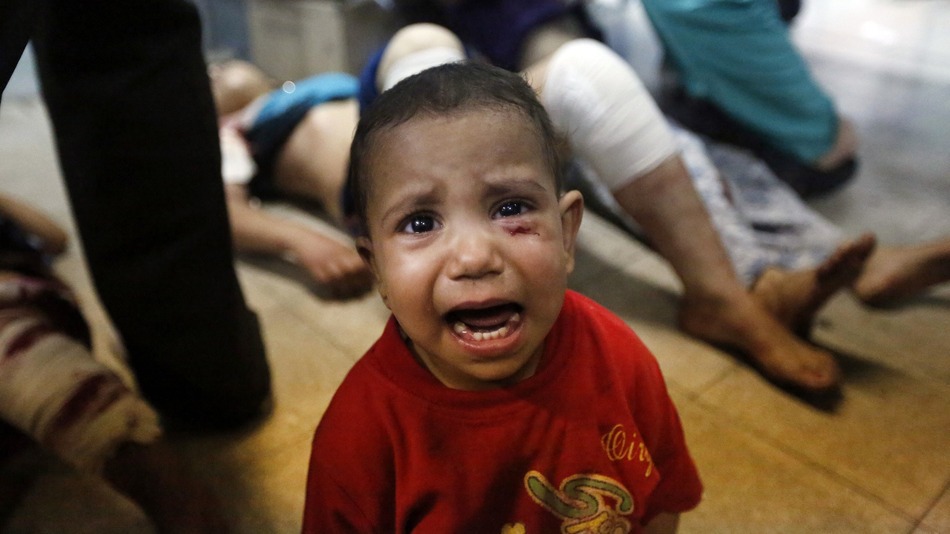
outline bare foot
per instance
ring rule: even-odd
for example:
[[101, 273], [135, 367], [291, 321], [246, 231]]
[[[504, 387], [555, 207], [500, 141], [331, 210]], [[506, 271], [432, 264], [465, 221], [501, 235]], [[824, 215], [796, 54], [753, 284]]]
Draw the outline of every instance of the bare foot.
[[114, 458], [106, 464], [104, 476], [122, 493], [137, 503], [153, 521], [159, 532], [190, 534], [207, 533], [225, 533], [230, 530], [216, 498], [204, 484], [187, 471], [175, 454], [165, 443], [159, 441], [149, 445], [126, 444], [121, 447]]
[[347, 246], [329, 237], [313, 233], [295, 249], [292, 260], [306, 269], [315, 282], [327, 288], [334, 298], [348, 298], [360, 295], [371, 289], [373, 281], [371, 273], [353, 246]]
[[867, 305], [879, 306], [893, 304], [897, 301], [915, 296], [934, 285], [950, 281], [950, 238], [919, 245], [892, 247], [880, 247], [871, 255], [863, 272], [853, 285], [854, 294]]
[[812, 269], [790, 271], [775, 267], [768, 268], [754, 284], [750, 291], [752, 297], [756, 300], [784, 325], [800, 336], [808, 336], [815, 314], [835, 292], [844, 287], [850, 286], [858, 278], [875, 247], [876, 241], [874, 235], [869, 233], [841, 245], [822, 264]]
[[837, 388], [840, 376], [839, 368], [831, 354], [806, 343], [796, 337], [761, 306], [744, 292], [725, 299], [692, 300], [684, 297], [680, 313], [681, 328], [686, 332], [710, 343], [728, 346], [739, 350], [761, 374], [778, 385], [802, 390], [809, 393], [823, 393]]

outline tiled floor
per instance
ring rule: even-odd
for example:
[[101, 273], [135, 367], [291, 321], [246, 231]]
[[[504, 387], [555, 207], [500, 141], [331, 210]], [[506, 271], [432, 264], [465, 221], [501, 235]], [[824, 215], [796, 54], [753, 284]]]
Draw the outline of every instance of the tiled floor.
[[[869, 310], [845, 293], [835, 298], [820, 315], [814, 338], [839, 353], [846, 375], [843, 402], [834, 413], [821, 412], [769, 386], [731, 356], [679, 334], [675, 326], [677, 284], [667, 267], [650, 252], [592, 214], [581, 229], [579, 266], [571, 286], [602, 301], [631, 324], [657, 354], [683, 418], [687, 436], [708, 488], [702, 506], [683, 517], [681, 532], [788, 532], [869, 533], [950, 532], [950, 287], [945, 286], [896, 310]], [[828, 0], [808, 3], [794, 33], [818, 76], [857, 125], [863, 140], [863, 164], [858, 178], [843, 190], [813, 205], [852, 233], [873, 228], [886, 243], [908, 242], [950, 234], [950, 3], [933, 0]], [[296, 532], [299, 528], [308, 445], [313, 428], [343, 374], [380, 332], [387, 313], [374, 295], [347, 304], [321, 300], [297, 280], [261, 263], [242, 258], [237, 266], [249, 300], [261, 317], [274, 374], [276, 410], [260, 427], [235, 435], [174, 435], [173, 444], [222, 497], [238, 533]], [[53, 462], [41, 462], [29, 471], [37, 477], [22, 505], [13, 513], [1, 532], [151, 532], [148, 522], [137, 509], [96, 480], [79, 477]], [[0, 111], [0, 188], [39, 205], [64, 224], [71, 225], [42, 108], [33, 98], [5, 100]], [[108, 357], [108, 330], [90, 289], [79, 252], [75, 248], [57, 267], [80, 292], [97, 330], [99, 352]]]

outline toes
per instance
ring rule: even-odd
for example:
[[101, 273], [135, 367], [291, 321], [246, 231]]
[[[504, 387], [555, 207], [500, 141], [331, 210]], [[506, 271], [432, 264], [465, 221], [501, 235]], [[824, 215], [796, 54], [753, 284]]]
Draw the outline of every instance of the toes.
[[840, 369], [831, 355], [817, 350], [809, 350], [808, 353], [789, 354], [784, 357], [777, 366], [773, 367], [762, 365], [759, 369], [766, 378], [780, 386], [789, 387], [811, 392], [821, 392], [838, 386], [840, 381]]

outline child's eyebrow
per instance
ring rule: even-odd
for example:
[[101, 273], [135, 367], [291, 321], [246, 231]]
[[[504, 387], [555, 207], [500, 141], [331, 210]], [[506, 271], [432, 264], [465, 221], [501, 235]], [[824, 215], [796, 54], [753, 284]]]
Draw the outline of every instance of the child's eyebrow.
[[381, 214], [380, 221], [386, 221], [395, 214], [401, 217], [407, 209], [411, 208], [415, 209], [421, 206], [430, 206], [438, 202], [442, 195], [440, 193], [437, 187], [419, 184], [417, 184], [401, 191], [390, 204], [388, 208]]
[[542, 183], [535, 179], [525, 178], [500, 177], [493, 179], [485, 179], [488, 184], [488, 192], [492, 195], [500, 195], [509, 194], [514, 191], [519, 191], [539, 193], [547, 193], [550, 191]]

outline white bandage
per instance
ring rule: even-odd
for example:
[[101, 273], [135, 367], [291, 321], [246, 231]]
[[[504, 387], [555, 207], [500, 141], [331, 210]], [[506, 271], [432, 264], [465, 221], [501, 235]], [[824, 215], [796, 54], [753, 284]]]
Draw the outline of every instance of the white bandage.
[[0, 417], [29, 435], [63, 460], [84, 471], [97, 473], [122, 443], [149, 443], [158, 438], [161, 433], [157, 415], [142, 399], [127, 388], [118, 375], [94, 359], [85, 345], [55, 330], [42, 315], [21, 304], [27, 291], [17, 278], [0, 281], [0, 371]]
[[457, 48], [444, 46], [429, 48], [410, 53], [394, 61], [389, 67], [387, 71], [378, 73], [376, 78], [379, 80], [380, 92], [388, 90], [402, 80], [429, 68], [444, 64], [458, 62], [466, 59], [464, 52]]
[[615, 191], [653, 169], [676, 152], [675, 144], [667, 123], [651, 96], [630, 67], [623, 60], [604, 45], [591, 39], [579, 39], [563, 45], [552, 55], [541, 95], [541, 99], [556, 128], [566, 136], [575, 154], [591, 166], [599, 177], [610, 190]]
[[257, 167], [251, 154], [247, 142], [234, 126], [222, 126], [219, 130], [222, 170], [222, 176], [225, 184], [244, 185], [249, 183], [257, 171]]

